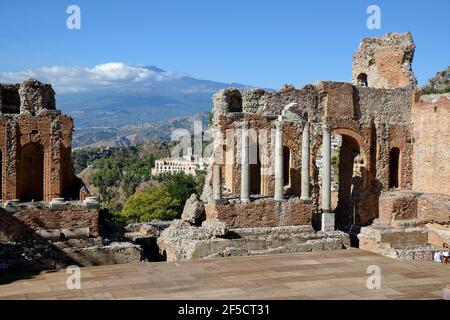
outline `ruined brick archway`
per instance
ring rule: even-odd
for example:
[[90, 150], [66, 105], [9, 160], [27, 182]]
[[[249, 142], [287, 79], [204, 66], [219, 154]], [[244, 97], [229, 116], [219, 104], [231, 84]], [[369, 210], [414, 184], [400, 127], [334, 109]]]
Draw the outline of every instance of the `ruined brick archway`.
[[368, 180], [369, 174], [368, 170], [369, 160], [369, 156], [363, 147], [365, 146], [364, 141], [360, 135], [353, 131], [348, 129], [336, 129], [332, 131], [332, 135], [340, 135], [342, 138], [342, 143], [339, 150], [338, 161], [338, 192], [337, 205], [335, 209], [336, 217], [336, 224], [339, 226], [346, 226], [360, 223], [365, 220], [364, 214], [359, 208], [364, 207], [364, 203], [368, 198]]
[[36, 142], [32, 142], [24, 146], [21, 150], [18, 171], [18, 198], [22, 201], [42, 201], [44, 198], [44, 149], [42, 145]]

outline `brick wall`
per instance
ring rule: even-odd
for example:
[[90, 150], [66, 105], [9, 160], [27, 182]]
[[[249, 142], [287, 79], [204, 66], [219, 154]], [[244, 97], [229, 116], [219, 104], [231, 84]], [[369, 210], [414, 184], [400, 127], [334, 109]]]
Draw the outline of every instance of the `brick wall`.
[[422, 192], [438, 193], [450, 195], [450, 95], [437, 95], [435, 96], [426, 96], [421, 98], [420, 102], [416, 103], [413, 109], [414, 137], [414, 154], [413, 189]]
[[311, 224], [313, 205], [308, 203], [304, 203], [297, 198], [293, 198], [288, 201], [282, 202], [278, 202], [271, 199], [264, 199], [256, 200], [250, 203], [234, 203], [225, 205], [212, 203], [206, 204], [205, 208], [207, 219], [217, 218], [227, 223], [230, 228], [245, 227], [268, 227]]
[[9, 212], [0, 208], [0, 242], [24, 239], [32, 237], [35, 230], [40, 229], [60, 229], [83, 228], [89, 228], [91, 236], [99, 236], [99, 213], [98, 209], [89, 209], [81, 205], [68, 205], [66, 209], [62, 210], [52, 210], [46, 207], [34, 208], [23, 208], [17, 212]]

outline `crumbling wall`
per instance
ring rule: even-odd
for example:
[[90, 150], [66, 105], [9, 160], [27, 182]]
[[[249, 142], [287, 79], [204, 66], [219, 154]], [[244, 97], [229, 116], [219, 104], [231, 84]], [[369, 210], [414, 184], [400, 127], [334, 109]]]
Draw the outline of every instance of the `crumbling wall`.
[[56, 110], [55, 101], [55, 92], [50, 84], [44, 84], [38, 81], [33, 79], [29, 79], [21, 83], [18, 91], [20, 98], [20, 114], [26, 114], [37, 115], [41, 112], [48, 110]]
[[411, 33], [388, 33], [380, 37], [369, 37], [362, 40], [358, 49], [353, 56], [352, 83], [356, 86], [367, 86], [377, 88], [391, 88], [404, 87], [410, 85], [416, 86], [417, 82], [412, 70], [412, 62], [415, 49], [415, 45]]
[[[390, 189], [390, 150], [397, 147], [401, 153], [399, 168], [399, 187], [403, 189], [412, 189], [412, 119], [411, 114], [414, 92], [412, 87], [389, 89], [383, 89], [356, 87], [349, 83], [326, 81], [322, 81], [313, 86], [309, 85], [297, 90], [291, 86], [286, 86], [276, 92], [267, 92], [263, 90], [245, 90], [229, 89], [218, 92], [214, 97], [214, 119], [213, 128], [222, 133], [223, 138], [229, 132], [234, 132], [231, 149], [235, 163], [225, 163], [222, 168], [222, 184], [227, 187], [226, 196], [240, 196], [240, 174], [241, 130], [244, 122], [248, 122], [250, 130], [259, 133], [265, 130], [269, 133], [264, 143], [260, 146], [261, 176], [254, 179], [255, 170], [251, 170], [251, 187], [255, 190], [253, 183], [261, 184], [259, 195], [270, 196], [274, 191], [273, 164], [272, 154], [274, 139], [273, 131], [278, 117], [288, 103], [298, 103], [291, 111], [303, 119], [308, 119], [311, 124], [311, 153], [312, 173], [311, 178], [313, 205], [310, 209], [310, 217], [319, 211], [320, 187], [314, 157], [321, 152], [322, 136], [321, 125], [325, 123], [331, 126], [331, 134], [339, 134], [355, 142], [363, 160], [365, 182], [361, 192], [362, 200], [357, 203], [358, 216], [357, 220], [362, 223], [370, 222], [378, 216], [378, 197], [381, 191]], [[302, 132], [302, 123], [285, 122], [283, 133], [283, 145], [290, 149], [291, 160], [289, 174], [291, 183], [285, 191], [285, 195], [300, 196]], [[229, 105], [233, 102], [229, 96], [239, 97], [243, 107], [237, 111], [229, 111], [238, 109]], [[248, 225], [256, 222], [249, 218]]]
[[16, 114], [20, 113], [20, 97], [18, 92], [20, 84], [0, 84], [0, 113], [9, 113]]
[[414, 133], [414, 171], [413, 188], [418, 191], [450, 195], [450, 94], [444, 94], [440, 95], [432, 95], [422, 96], [418, 102], [414, 105], [413, 113]]
[[423, 193], [411, 191], [391, 191], [382, 193], [379, 200], [380, 212], [379, 220], [387, 224], [397, 221], [410, 220], [414, 220], [423, 225], [427, 223], [434, 222], [441, 224], [448, 224], [450, 221], [450, 196], [430, 193]]
[[312, 203], [304, 203], [298, 198], [292, 198], [285, 202], [277, 202], [270, 198], [256, 200], [251, 203], [237, 203], [225, 204], [212, 203], [205, 206], [206, 215], [207, 219], [218, 219], [227, 223], [230, 228], [254, 227], [263, 227], [267, 226], [271, 227], [297, 225], [311, 224]]
[[[73, 173], [71, 158], [71, 146], [73, 126], [73, 121], [70, 117], [62, 115], [55, 108], [54, 92], [51, 85], [41, 83], [35, 80], [28, 80], [20, 84], [10, 85], [0, 84], [0, 108], [2, 112], [0, 116], [0, 149], [2, 161], [1, 180], [1, 197], [3, 201], [18, 199], [24, 201], [31, 199], [49, 201], [54, 198], [65, 197], [69, 199], [79, 199], [82, 183]], [[43, 163], [43, 174], [38, 172], [43, 179], [35, 177], [33, 181], [29, 181], [30, 170], [27, 166], [27, 161], [34, 158], [29, 156], [24, 157], [24, 153], [30, 145], [38, 146], [37, 149], [42, 149], [43, 156], [35, 157], [37, 164]], [[32, 189], [43, 189], [39, 194], [30, 195], [26, 188], [32, 184]], [[8, 96], [14, 93], [18, 95], [15, 100]], [[20, 113], [15, 112], [14, 108], [20, 109]], [[11, 106], [11, 102], [18, 105]]]
[[67, 229], [88, 228], [91, 236], [99, 236], [99, 212], [98, 208], [88, 208], [81, 204], [79, 205], [68, 205], [65, 209], [55, 210], [43, 206], [35, 207], [31, 206], [18, 208], [15, 210], [8, 210], [0, 209], [1, 220], [0, 229], [0, 242], [14, 241], [33, 237], [36, 230], [45, 229], [55, 230], [56, 229]]

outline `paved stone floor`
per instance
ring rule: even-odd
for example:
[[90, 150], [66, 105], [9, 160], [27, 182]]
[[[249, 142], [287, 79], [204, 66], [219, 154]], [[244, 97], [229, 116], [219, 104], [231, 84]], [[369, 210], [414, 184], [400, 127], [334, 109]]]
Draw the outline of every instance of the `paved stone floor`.
[[[443, 287], [450, 283], [450, 266], [431, 262], [401, 262], [360, 250], [353, 249], [339, 251], [245, 257], [241, 257], [173, 263], [146, 263], [81, 268], [81, 290], [68, 290], [65, 285], [69, 274], [64, 270], [25, 276], [0, 276], [0, 299], [440, 299]], [[381, 271], [381, 290], [367, 290], [367, 268], [371, 265], [378, 265]]]

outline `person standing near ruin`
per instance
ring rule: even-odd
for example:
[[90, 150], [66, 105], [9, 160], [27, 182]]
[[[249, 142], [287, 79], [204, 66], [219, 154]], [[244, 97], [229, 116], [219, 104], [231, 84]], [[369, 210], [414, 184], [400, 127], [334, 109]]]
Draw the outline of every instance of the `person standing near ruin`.
[[448, 262], [450, 258], [450, 251], [449, 247], [447, 243], [444, 243], [443, 246], [444, 249], [442, 253], [442, 263], [448, 263]]

